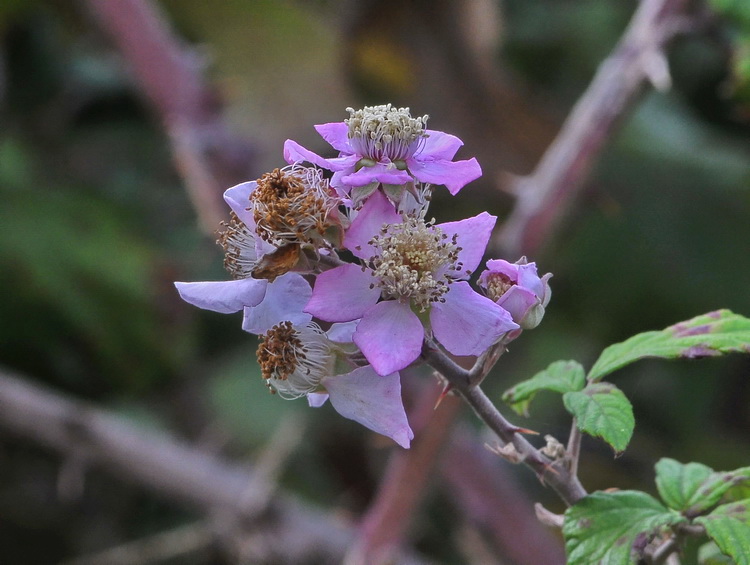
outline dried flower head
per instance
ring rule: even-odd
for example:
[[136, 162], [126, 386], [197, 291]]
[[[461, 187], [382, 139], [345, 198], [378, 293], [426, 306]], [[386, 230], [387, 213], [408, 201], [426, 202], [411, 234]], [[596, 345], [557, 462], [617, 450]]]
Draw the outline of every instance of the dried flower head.
[[293, 165], [264, 174], [257, 182], [257, 187], [250, 196], [257, 233], [265, 241], [279, 247], [291, 243], [302, 243], [321, 244], [325, 234], [334, 221], [331, 216], [336, 209], [339, 202], [329, 189], [327, 180], [323, 178], [321, 171], [316, 168]]

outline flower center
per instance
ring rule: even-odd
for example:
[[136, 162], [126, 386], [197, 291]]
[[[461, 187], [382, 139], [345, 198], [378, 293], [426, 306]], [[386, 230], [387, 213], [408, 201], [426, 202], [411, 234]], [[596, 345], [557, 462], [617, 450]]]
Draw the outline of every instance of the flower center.
[[317, 389], [322, 378], [330, 374], [334, 360], [331, 344], [320, 327], [313, 323], [301, 328], [294, 328], [291, 322], [287, 321], [279, 323], [261, 337], [257, 352], [262, 377], [266, 380], [266, 384], [272, 393], [278, 392], [283, 398], [298, 398]]
[[257, 182], [257, 187], [250, 197], [259, 237], [276, 246], [281, 246], [287, 243], [311, 243], [315, 241], [321, 241], [324, 233], [331, 225], [328, 218], [330, 212], [337, 206], [338, 202], [328, 189], [328, 184], [318, 169], [296, 165], [292, 165], [263, 175]]
[[368, 261], [378, 282], [372, 284], [379, 287], [388, 298], [413, 300], [415, 305], [423, 312], [434, 302], [443, 301], [443, 295], [448, 292], [450, 283], [460, 276], [462, 265], [457, 259], [461, 249], [457, 244], [457, 235], [450, 238], [438, 228], [420, 218], [409, 217], [402, 223], [384, 225], [381, 233], [368, 242], [380, 251]]
[[344, 120], [348, 127], [348, 136], [357, 154], [377, 162], [387, 159], [391, 161], [403, 161], [413, 155], [418, 149], [423, 138], [428, 135], [423, 131], [429, 115], [413, 118], [410, 114], [409, 108], [394, 108], [391, 104], [375, 106], [367, 106], [360, 110], [346, 109], [351, 114], [349, 118]]
[[220, 223], [224, 230], [218, 234], [217, 242], [225, 250], [224, 268], [229, 272], [233, 279], [249, 278], [258, 261], [255, 243], [255, 235], [232, 211], [230, 221]]
[[487, 273], [484, 283], [486, 290], [486, 294], [491, 300], [495, 301], [505, 294], [510, 288], [516, 284], [505, 274], [497, 272]]

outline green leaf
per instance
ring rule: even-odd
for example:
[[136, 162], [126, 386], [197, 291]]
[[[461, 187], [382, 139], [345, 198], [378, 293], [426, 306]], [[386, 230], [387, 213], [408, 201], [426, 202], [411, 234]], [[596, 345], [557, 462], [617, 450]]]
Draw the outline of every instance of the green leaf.
[[733, 558], [737, 565], [750, 565], [750, 498], [745, 500], [717, 507], [711, 514], [696, 518], [695, 523], [702, 524], [705, 528], [709, 537], [715, 542], [723, 553]]
[[637, 491], [619, 491], [610, 493], [600, 492], [592, 493], [567, 510], [564, 517], [563, 532], [568, 560], [568, 565], [592, 565], [596, 564], [617, 565], [629, 565], [636, 562], [638, 555], [653, 534], [657, 534], [672, 525], [686, 521], [684, 517], [664, 506], [650, 495]]
[[668, 359], [681, 358], [695, 358], [720, 355], [733, 352], [750, 353], [750, 319], [735, 314], [728, 310], [718, 310], [672, 326], [660, 331], [655, 331], [638, 334], [623, 342], [609, 346], [602, 353], [587, 376], [590, 382], [596, 382], [606, 375], [628, 364], [641, 359], [651, 357]]
[[503, 400], [507, 403], [519, 414], [528, 415], [528, 407], [538, 392], [545, 390], [561, 393], [580, 391], [585, 386], [585, 372], [582, 366], [574, 361], [558, 361], [551, 364], [544, 370], [536, 374], [531, 378], [516, 385], [504, 393]]
[[635, 422], [631, 404], [622, 392], [614, 385], [610, 383], [594, 383], [586, 386], [583, 390], [564, 394], [563, 401], [567, 410], [576, 418], [579, 429], [595, 437], [600, 437], [614, 448], [618, 453], [624, 450], [627, 446], [634, 430]]
[[729, 472], [714, 472], [711, 468], [699, 463], [682, 464], [675, 460], [663, 457], [656, 465], [656, 485], [662, 499], [670, 507], [681, 512], [688, 517], [697, 516], [716, 504], [729, 489], [750, 479], [750, 468], [744, 468]]
[[698, 561], [699, 565], [734, 565], [734, 561], [728, 556], [723, 554], [715, 542], [711, 541], [701, 545], [698, 551]]

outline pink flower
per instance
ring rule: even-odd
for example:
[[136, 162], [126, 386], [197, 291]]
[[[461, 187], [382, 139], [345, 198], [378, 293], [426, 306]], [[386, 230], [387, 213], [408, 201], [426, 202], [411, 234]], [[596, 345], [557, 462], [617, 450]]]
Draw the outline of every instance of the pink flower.
[[481, 259], [497, 218], [485, 212], [470, 219], [431, 226], [419, 217], [408, 217], [403, 221], [382, 193], [375, 193], [365, 204], [348, 230], [344, 243], [366, 266], [347, 264], [319, 274], [305, 311], [322, 320], [333, 322], [360, 320], [353, 335], [353, 340], [379, 375], [387, 375], [407, 366], [419, 357], [426, 331], [433, 336], [451, 353], [457, 355], [479, 355], [507, 332], [518, 328], [506, 310], [473, 290], [466, 281]]
[[479, 277], [479, 285], [484, 288], [488, 297], [510, 312], [514, 321], [520, 325], [522, 329], [532, 329], [540, 323], [544, 315], [546, 307], [551, 297], [551, 290], [548, 282], [553, 274], [549, 273], [540, 278], [537, 273], [537, 268], [534, 262], [528, 263], [524, 256], [514, 264], [504, 260], [490, 260], [486, 263], [487, 269]]
[[348, 354], [354, 347], [352, 343], [352, 324], [335, 324], [325, 333], [314, 322], [296, 326], [287, 321], [274, 325], [261, 338], [258, 350], [258, 358], [262, 375], [270, 389], [285, 398], [297, 398], [306, 395], [311, 406], [319, 407], [329, 399], [335, 410], [344, 417], [355, 421], [376, 432], [391, 438], [404, 448], [408, 448], [414, 435], [409, 425], [401, 398], [400, 376], [398, 371], [381, 377], [370, 366], [358, 367], [349, 361]]
[[408, 108], [397, 108], [387, 105], [365, 107], [361, 110], [347, 109], [351, 116], [344, 121], [317, 125], [316, 130], [339, 154], [338, 158], [325, 159], [291, 140], [284, 142], [284, 157], [288, 163], [306, 161], [335, 172], [330, 184], [343, 196], [349, 196], [357, 206], [382, 185], [392, 201], [399, 203], [406, 190], [418, 198], [418, 192], [414, 185], [415, 181], [437, 185], [445, 185], [453, 196], [465, 185], [481, 176], [481, 169], [476, 159], [457, 161], [452, 160], [463, 142], [455, 136], [438, 131], [424, 129], [428, 116], [412, 118]]

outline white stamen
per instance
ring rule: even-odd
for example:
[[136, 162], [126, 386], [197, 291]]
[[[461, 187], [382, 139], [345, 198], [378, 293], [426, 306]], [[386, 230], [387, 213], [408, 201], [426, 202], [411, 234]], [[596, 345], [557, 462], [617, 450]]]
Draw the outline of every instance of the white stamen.
[[409, 108], [394, 108], [391, 104], [375, 106], [365, 106], [362, 110], [346, 109], [350, 114], [350, 118], [344, 120], [349, 129], [348, 136], [356, 152], [376, 162], [386, 159], [392, 161], [402, 161], [414, 155], [427, 135], [424, 130], [429, 115], [413, 118], [410, 114]]

